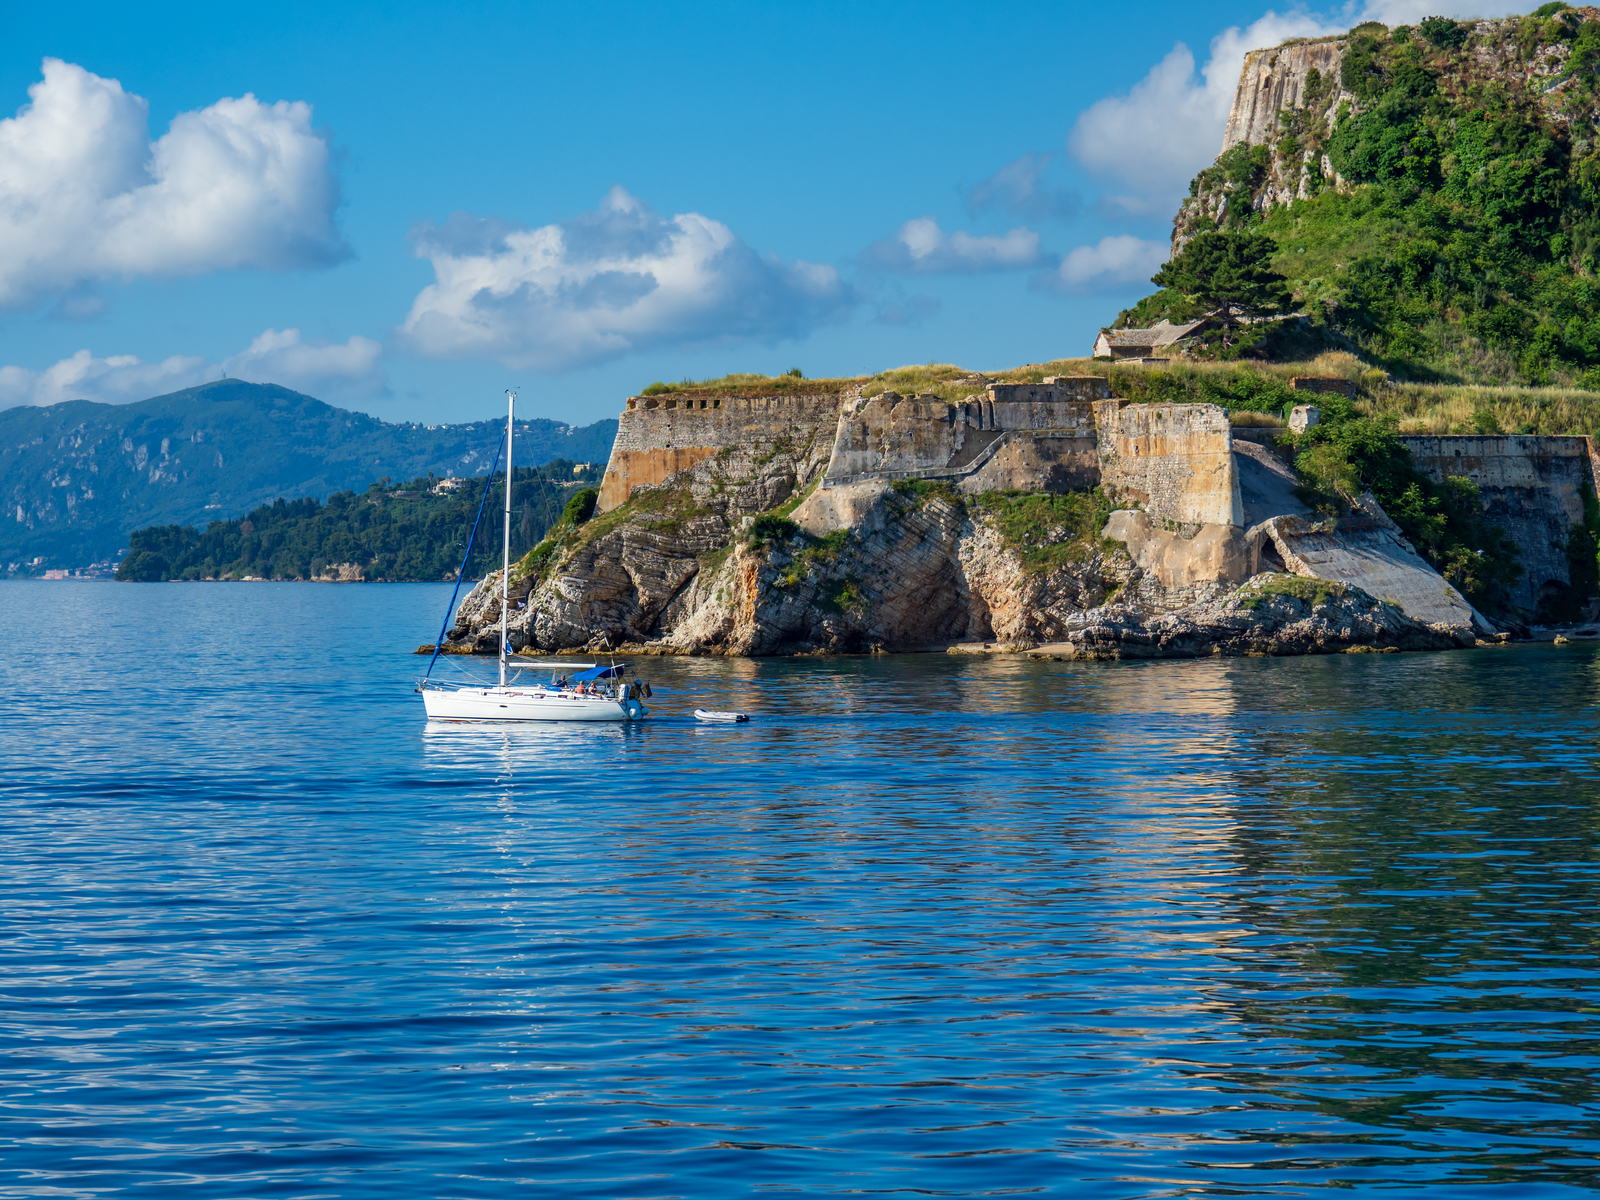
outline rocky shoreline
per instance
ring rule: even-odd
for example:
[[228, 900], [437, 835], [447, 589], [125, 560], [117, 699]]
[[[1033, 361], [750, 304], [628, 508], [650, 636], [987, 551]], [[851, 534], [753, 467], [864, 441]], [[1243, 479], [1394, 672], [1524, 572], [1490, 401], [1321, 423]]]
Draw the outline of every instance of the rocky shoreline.
[[[516, 651], [753, 656], [1006, 649], [1086, 660], [1441, 650], [1487, 644], [1469, 628], [1424, 623], [1354, 585], [1271, 570], [1256, 571], [1241, 583], [1169, 583], [1139, 565], [1126, 543], [1103, 535], [1128, 523], [1096, 518], [1088, 531], [1063, 524], [1037, 531], [1038, 542], [1022, 543], [1000, 512], [1008, 497], [961, 497], [935, 489], [880, 488], [848, 528], [819, 536], [771, 510], [802, 495], [804, 463], [788, 463], [739, 495], [715, 467], [698, 468], [684, 486], [646, 489], [616, 513], [558, 531], [512, 571], [509, 640]], [[461, 605], [446, 647], [453, 652], [494, 653], [499, 643], [499, 573], [484, 579]], [[804, 503], [790, 511], [804, 519]]]

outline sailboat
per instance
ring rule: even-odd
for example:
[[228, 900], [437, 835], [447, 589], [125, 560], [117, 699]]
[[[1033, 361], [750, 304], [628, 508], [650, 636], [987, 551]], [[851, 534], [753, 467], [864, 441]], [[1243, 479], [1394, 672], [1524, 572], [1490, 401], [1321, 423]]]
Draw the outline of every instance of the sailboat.
[[[596, 721], [633, 721], [649, 715], [642, 700], [649, 694], [647, 684], [626, 681], [627, 664], [531, 661], [511, 653], [508, 638], [512, 455], [516, 391], [508, 390], [508, 416], [505, 447], [506, 470], [498, 684], [448, 687], [425, 678], [418, 684], [429, 720], [459, 722]], [[428, 676], [437, 660], [479, 522], [475, 521], [453, 594], [428, 669]], [[480, 522], [494, 471], [492, 466], [477, 516]], [[549, 671], [549, 680], [534, 680], [528, 673]]]

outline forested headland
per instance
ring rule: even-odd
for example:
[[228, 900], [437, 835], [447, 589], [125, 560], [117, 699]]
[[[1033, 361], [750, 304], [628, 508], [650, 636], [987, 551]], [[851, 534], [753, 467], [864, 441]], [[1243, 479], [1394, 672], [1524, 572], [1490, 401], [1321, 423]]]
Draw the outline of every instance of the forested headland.
[[[429, 475], [398, 486], [385, 476], [362, 492], [340, 491], [326, 498], [277, 499], [235, 519], [212, 521], [203, 531], [188, 525], [157, 526], [134, 531], [116, 577], [120, 581], [277, 579], [281, 580], [434, 581], [455, 579], [482, 498], [485, 476], [469, 479], [456, 489], [435, 491], [440, 481]], [[512, 555], [517, 558], [539, 542], [571, 504], [592, 509], [594, 490], [604, 466], [557, 460], [539, 467], [515, 469], [512, 490]], [[505, 472], [495, 472], [467, 570], [469, 577], [480, 577], [500, 565]]]

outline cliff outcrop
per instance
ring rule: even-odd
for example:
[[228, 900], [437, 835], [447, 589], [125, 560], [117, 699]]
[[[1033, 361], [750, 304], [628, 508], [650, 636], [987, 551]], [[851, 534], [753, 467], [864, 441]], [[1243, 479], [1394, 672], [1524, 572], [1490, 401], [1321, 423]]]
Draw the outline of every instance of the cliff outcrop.
[[[513, 649], [758, 655], [1044, 644], [1076, 657], [1332, 652], [1361, 647], [1416, 649], [1468, 644], [1489, 628], [1428, 564], [1389, 544], [1381, 600], [1361, 588], [1359, 561], [1377, 562], [1366, 527], [1325, 520], [1314, 527], [1319, 555], [1293, 539], [1306, 508], [1290, 494], [1292, 474], [1262, 446], [1236, 451], [1227, 414], [1212, 405], [1132, 405], [1108, 396], [1102, 379], [1055, 377], [1030, 385], [995, 384], [960, 401], [846, 389], [834, 397], [832, 436], [822, 437], [825, 405], [811, 399], [757, 411], [743, 437], [719, 434], [724, 443], [651, 484], [639, 481], [641, 455], [684, 449], [685, 414], [741, 412], [738, 396], [701, 408], [641, 409], [634, 439], [618, 446], [606, 475], [616, 504], [580, 526], [561, 526], [513, 569], [508, 632]], [[492, 652], [498, 644], [500, 577], [486, 578], [461, 607], [451, 639], [456, 648]], [[1246, 526], [1244, 496], [1273, 519]], [[1321, 570], [1341, 579], [1283, 584]], [[636, 431], [659, 420], [656, 446]]]
[[[1480, 383], [1592, 385], [1600, 384], [1600, 343], [1591, 332], [1600, 316], [1600, 297], [1591, 284], [1600, 263], [1600, 160], [1593, 133], [1600, 119], [1600, 8], [1574, 8], [1468, 23], [1432, 16], [1413, 26], [1364, 23], [1337, 38], [1250, 51], [1244, 62], [1220, 153], [1194, 180], [1174, 219], [1171, 248], [1178, 254], [1199, 232], [1251, 229], [1268, 235], [1278, 247], [1272, 266], [1289, 281], [1304, 325], [1260, 330], [1245, 339], [1247, 353], [1278, 354], [1288, 346], [1339, 346], [1379, 360], [1390, 374]], [[1196, 315], [1191, 300], [1161, 291], [1123, 313], [1118, 323], [1147, 325], [1162, 316], [1180, 321]]]

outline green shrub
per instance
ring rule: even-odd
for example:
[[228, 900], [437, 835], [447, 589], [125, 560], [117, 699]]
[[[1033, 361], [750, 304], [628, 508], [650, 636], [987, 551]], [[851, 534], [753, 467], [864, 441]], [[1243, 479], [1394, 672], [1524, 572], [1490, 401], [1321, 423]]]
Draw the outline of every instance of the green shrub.
[[576, 493], [567, 503], [560, 518], [560, 524], [570, 526], [581, 525], [592, 517], [597, 503], [598, 489], [588, 488]]
[[793, 540], [800, 532], [799, 527], [789, 519], [769, 513], [755, 517], [747, 531], [747, 542], [751, 547], [756, 548], [775, 542], [787, 542]]
[[830, 584], [824, 588], [818, 598], [818, 605], [828, 611], [851, 613], [857, 615], [865, 612], [869, 602], [865, 593], [857, 582], [848, 577]]
[[1347, 593], [1346, 585], [1331, 581], [1288, 574], [1272, 574], [1265, 577], [1258, 577], [1248, 583], [1248, 590], [1239, 600], [1239, 607], [1248, 611], [1256, 611], [1273, 597], [1288, 597], [1304, 602], [1315, 608], [1325, 604], [1331, 599], [1341, 599]]
[[966, 500], [948, 479], [902, 479], [894, 482], [892, 486], [895, 492], [919, 505], [933, 499], [939, 499], [959, 508], [963, 508]]
[[[1441, 49], [1453, 49], [1465, 44], [1469, 28], [1447, 17], [1433, 16], [1422, 20], [1416, 28], [1428, 42]], [[1545, 5], [1536, 15], [1544, 16], [1551, 15], [1544, 10], [1556, 11], [1567, 6], [1558, 2]]]
[[1111, 513], [1110, 499], [1098, 488], [1086, 492], [1046, 493], [988, 492], [976, 497], [977, 506], [991, 518], [1004, 543], [1017, 553], [1026, 574], [1045, 575], [1068, 564], [1082, 561], [1097, 551], [1114, 549], [1116, 543], [1106, 544], [1099, 535]]

